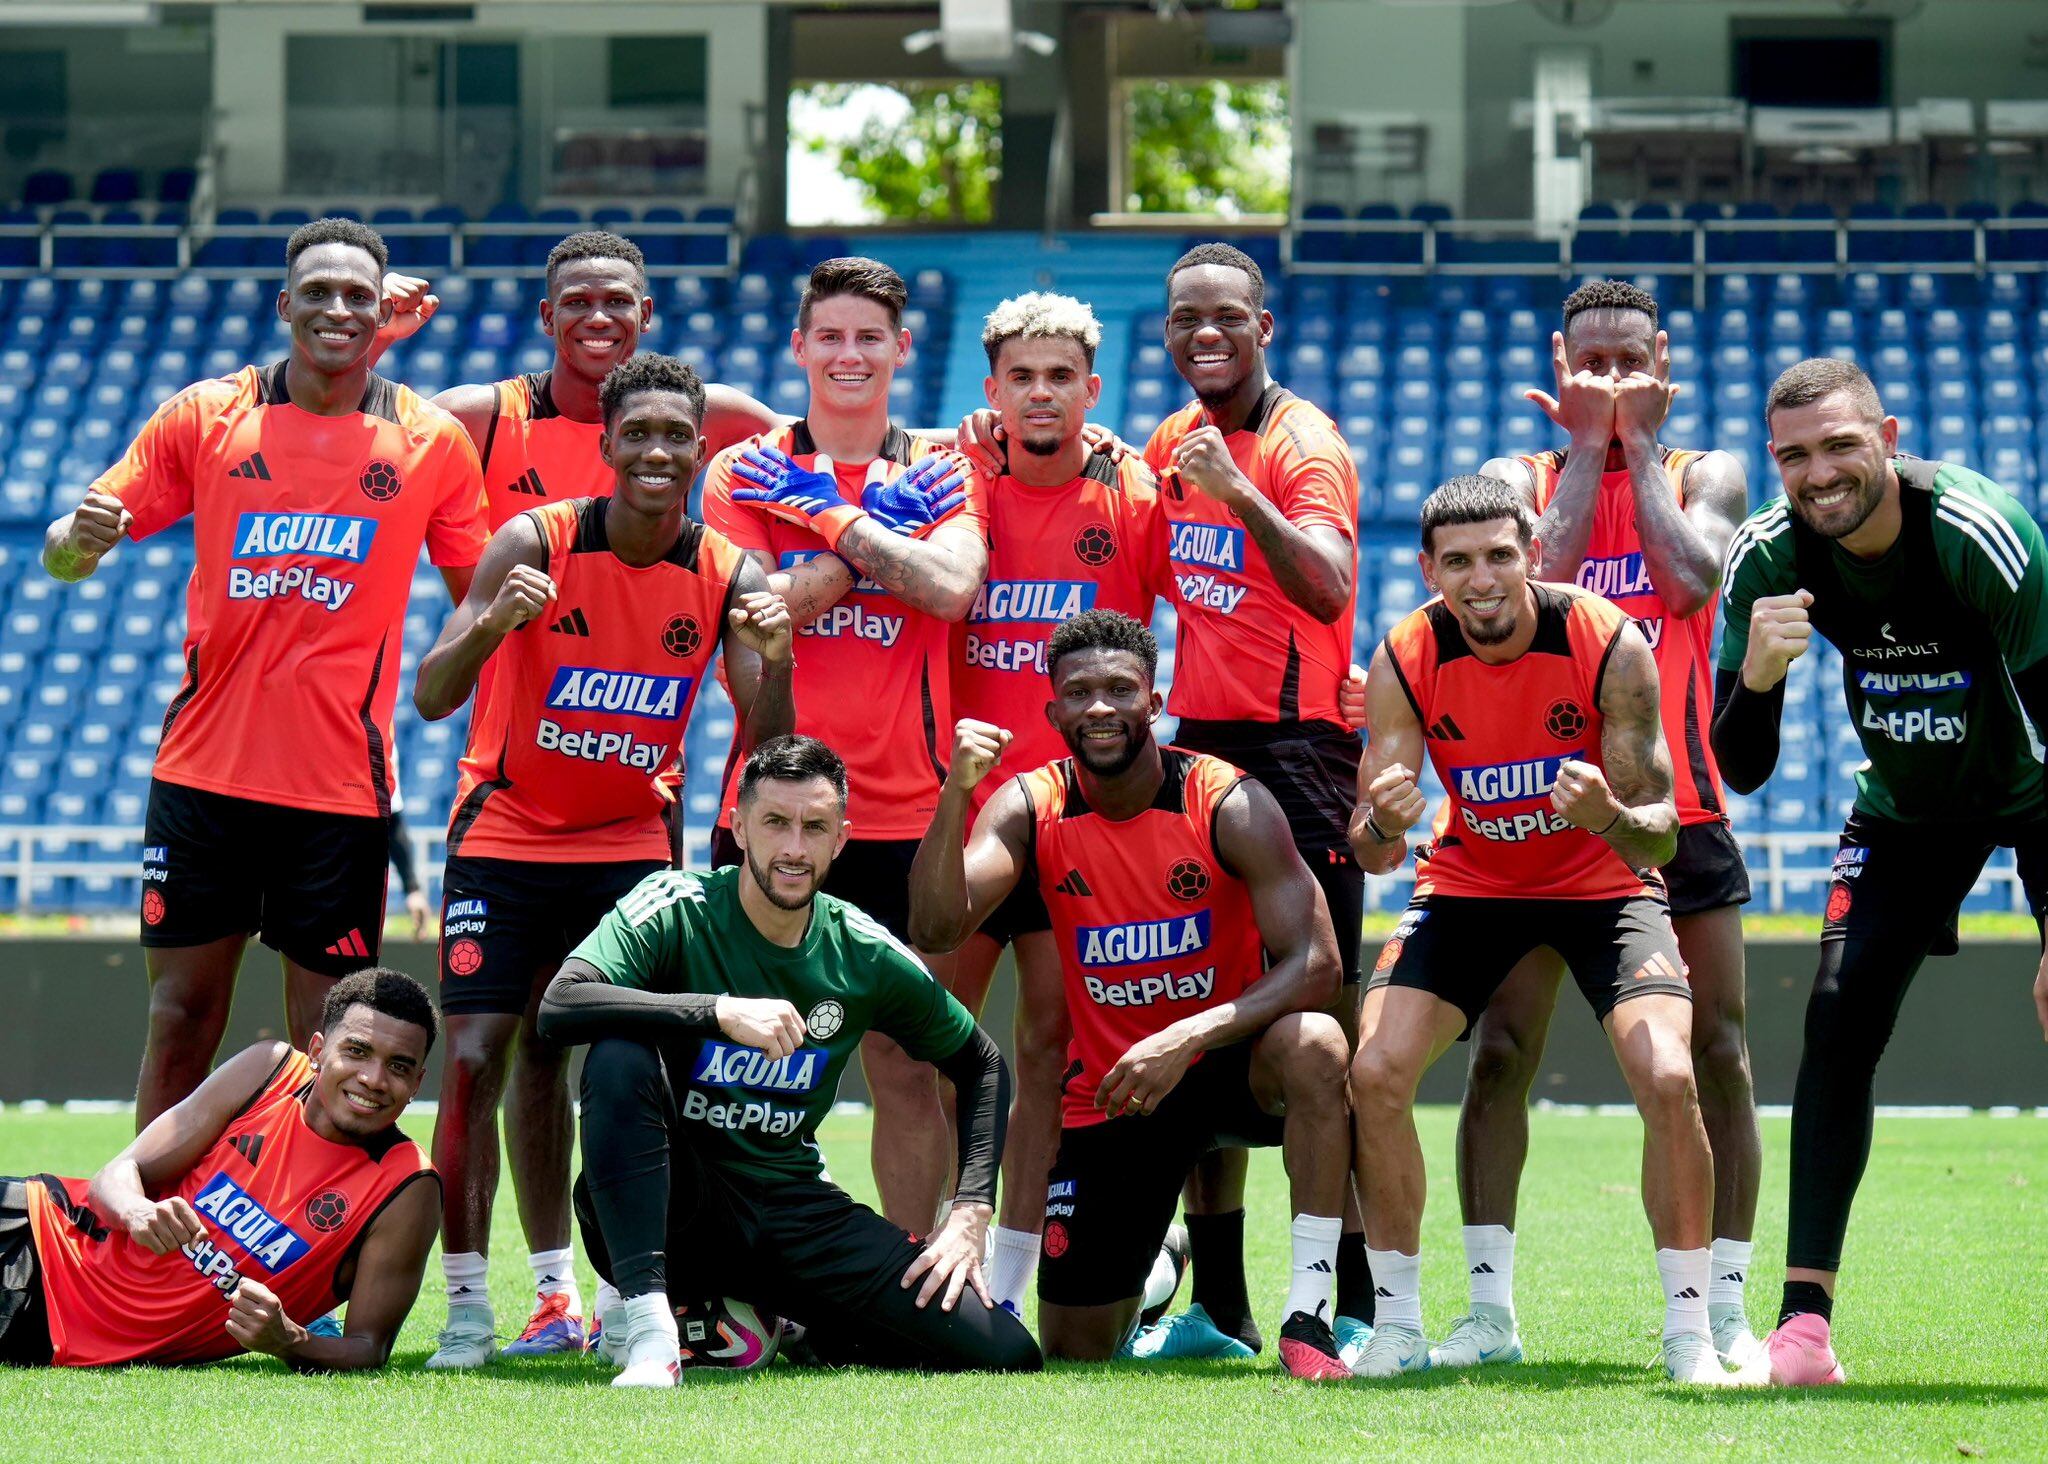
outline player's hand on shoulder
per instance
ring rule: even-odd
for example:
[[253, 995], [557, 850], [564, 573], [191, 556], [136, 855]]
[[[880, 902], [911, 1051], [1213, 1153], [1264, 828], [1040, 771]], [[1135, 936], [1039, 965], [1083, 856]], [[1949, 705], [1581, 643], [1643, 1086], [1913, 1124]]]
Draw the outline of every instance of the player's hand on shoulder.
[[391, 304], [390, 318], [378, 329], [378, 338], [387, 345], [410, 338], [428, 323], [438, 310], [441, 301], [429, 290], [429, 280], [393, 271], [384, 275], [382, 285], [384, 299]]
[[1551, 791], [1551, 803], [1554, 811], [1576, 827], [1598, 834], [1606, 831], [1617, 822], [1622, 807], [1612, 793], [1601, 769], [1594, 765], [1577, 759], [1564, 759], [1560, 765], [1559, 773]]
[[741, 642], [768, 663], [779, 664], [791, 660], [794, 627], [785, 602], [779, 594], [766, 591], [754, 591], [739, 596], [738, 602], [728, 613], [730, 623]]
[[1230, 507], [1241, 497], [1239, 476], [1223, 435], [1213, 424], [1204, 423], [1190, 431], [1176, 446], [1174, 466], [1183, 479], [1207, 496]]
[[154, 1254], [165, 1255], [206, 1238], [206, 1228], [188, 1201], [177, 1195], [161, 1200], [139, 1202], [120, 1217], [121, 1223], [133, 1240]]
[[985, 722], [964, 718], [957, 722], [947, 781], [965, 790], [971, 790], [984, 780], [1013, 740], [1010, 731]]
[[806, 1034], [805, 1024], [794, 1006], [786, 1000], [775, 998], [747, 998], [724, 994], [716, 999], [716, 1013], [721, 1032], [735, 1043], [758, 1049], [771, 1060], [787, 1057], [801, 1046]]
[[992, 479], [1000, 476], [1007, 471], [1007, 448], [999, 413], [985, 406], [970, 413], [960, 423], [955, 435], [955, 451], [966, 459], [976, 471]]
[[1137, 450], [1123, 440], [1107, 425], [1094, 422], [1084, 423], [1081, 434], [1082, 441], [1091, 453], [1106, 454], [1113, 463], [1120, 463], [1126, 459], [1137, 455]]
[[511, 568], [488, 609], [479, 618], [479, 624], [489, 631], [501, 634], [509, 634], [541, 615], [555, 598], [556, 590], [552, 580], [544, 571], [527, 564], [516, 564]]
[[276, 1355], [282, 1353], [296, 1343], [295, 1331], [277, 1296], [262, 1284], [244, 1276], [229, 1296], [226, 1329], [238, 1344], [249, 1351]]
[[914, 1304], [923, 1309], [937, 1296], [942, 1311], [952, 1312], [966, 1289], [971, 1288], [984, 1307], [993, 1308], [994, 1302], [982, 1270], [990, 1210], [985, 1204], [961, 1203], [953, 1205], [946, 1219], [905, 1272], [899, 1286], [906, 1290], [923, 1278]]
[[78, 507], [73, 512], [65, 546], [75, 557], [97, 561], [125, 536], [133, 522], [133, 515], [117, 497], [92, 488], [87, 491]]
[[1742, 667], [1742, 679], [1749, 691], [1766, 692], [1783, 680], [1792, 662], [1807, 652], [1812, 634], [1810, 611], [1814, 596], [1801, 588], [1788, 595], [1759, 597], [1751, 604], [1750, 633]]
[[1197, 1053], [1177, 1022], [1132, 1044], [1105, 1075], [1096, 1094], [1097, 1107], [1112, 1118], [1128, 1115], [1151, 1114], [1184, 1076]]

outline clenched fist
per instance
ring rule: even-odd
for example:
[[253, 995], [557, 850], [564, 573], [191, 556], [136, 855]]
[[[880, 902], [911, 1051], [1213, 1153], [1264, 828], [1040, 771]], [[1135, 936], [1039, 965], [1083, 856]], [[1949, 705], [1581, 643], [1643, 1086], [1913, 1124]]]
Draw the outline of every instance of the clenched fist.
[[1013, 739], [1009, 731], [984, 722], [962, 718], [957, 724], [947, 781], [964, 790], [972, 790], [987, 776]]
[[760, 1051], [771, 1060], [787, 1057], [801, 1045], [806, 1035], [805, 1023], [793, 1005], [786, 1000], [771, 998], [742, 998], [727, 994], [717, 997], [715, 1010], [721, 1031], [734, 1042]]
[[1576, 759], [1565, 759], [1561, 764], [1550, 798], [1552, 809], [1576, 827], [1597, 834], [1604, 833], [1617, 822], [1622, 809], [1612, 793], [1600, 768]]
[[386, 347], [411, 337], [427, 324], [437, 312], [440, 304], [439, 297], [431, 293], [427, 279], [390, 271], [382, 279], [382, 292], [391, 309], [389, 318], [378, 330], [378, 339]]
[[1242, 499], [1247, 487], [1232, 458], [1222, 433], [1213, 425], [1205, 424], [1195, 428], [1182, 439], [1176, 450], [1174, 466], [1184, 480], [1204, 494], [1228, 507], [1235, 507]]
[[95, 564], [127, 533], [133, 522], [133, 515], [118, 498], [97, 490], [88, 490], [78, 508], [73, 511], [69, 528], [62, 542], [61, 551], [77, 568], [84, 569]]
[[1807, 651], [1813, 630], [1809, 614], [1814, 596], [1801, 588], [1790, 595], [1761, 597], [1753, 602], [1748, 643], [1741, 670], [1743, 685], [1752, 692], [1766, 692], [1784, 680], [1791, 663]]
[[139, 1203], [121, 1216], [121, 1222], [133, 1240], [154, 1254], [164, 1255], [206, 1238], [206, 1228], [189, 1202], [181, 1197], [174, 1196], [160, 1201]]
[[780, 665], [792, 659], [793, 624], [785, 603], [777, 593], [756, 591], [741, 595], [738, 603], [728, 613], [729, 621], [739, 640], [768, 664]]
[[512, 566], [489, 608], [479, 618], [479, 624], [488, 631], [502, 635], [509, 634], [543, 614], [556, 595], [555, 585], [546, 573], [529, 565]]
[[1401, 839], [1424, 816], [1427, 802], [1419, 787], [1414, 771], [1396, 762], [1381, 770], [1368, 785], [1366, 796], [1354, 810], [1349, 828], [1354, 850], [1362, 850], [1366, 844], [1384, 846]]

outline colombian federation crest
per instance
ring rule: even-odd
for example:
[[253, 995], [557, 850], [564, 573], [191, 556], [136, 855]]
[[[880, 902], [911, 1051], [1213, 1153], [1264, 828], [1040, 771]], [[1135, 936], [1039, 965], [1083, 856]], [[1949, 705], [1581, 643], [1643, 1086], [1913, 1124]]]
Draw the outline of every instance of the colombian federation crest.
[[837, 1033], [843, 1025], [845, 1018], [844, 1008], [839, 1001], [829, 999], [817, 1003], [810, 1011], [805, 1020], [807, 1035], [820, 1040], [827, 1040]]

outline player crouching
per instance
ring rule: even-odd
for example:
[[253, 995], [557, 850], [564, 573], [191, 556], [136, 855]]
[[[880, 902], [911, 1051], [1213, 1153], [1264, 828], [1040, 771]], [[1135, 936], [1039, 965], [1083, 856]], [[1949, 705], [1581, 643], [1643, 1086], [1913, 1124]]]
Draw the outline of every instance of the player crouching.
[[[395, 1125], [422, 1081], [437, 1024], [426, 991], [404, 974], [375, 967], [346, 977], [332, 987], [305, 1053], [277, 1041], [257, 1043], [221, 1065], [192, 1094], [155, 1119], [90, 1181], [42, 1175], [0, 1181], [0, 1363], [74, 1366], [203, 1364], [247, 1351], [269, 1353], [300, 1370], [355, 1371], [382, 1367], [416, 1296], [440, 1220], [440, 1186], [423, 1154]], [[345, 1300], [350, 1303], [343, 1335], [314, 1334], [296, 1318], [321, 1318]]]
[[1418, 855], [1414, 898], [1370, 977], [1351, 1080], [1364, 1214], [1378, 1299], [1377, 1332], [1353, 1365], [1359, 1376], [1389, 1378], [1431, 1365], [1421, 1324], [1419, 1244], [1426, 1177], [1412, 1106], [1422, 1073], [1470, 1028], [1519, 960], [1543, 946], [1562, 956], [1608, 1035], [1644, 1122], [1643, 1192], [1666, 1301], [1661, 1360], [1669, 1378], [1683, 1383], [1728, 1384], [1709, 1334], [1707, 1304], [1713, 1168], [1696, 1093], [1690, 1049], [1691, 1001], [1658, 867], [1673, 857], [1678, 826], [1661, 724], [1656, 662], [1632, 619], [1608, 600], [1574, 586], [1540, 584], [1530, 578], [1533, 515], [1519, 494], [1498, 478], [1454, 477], [1423, 503], [1421, 569], [1438, 597], [1398, 622], [1374, 657], [1367, 682], [1368, 743], [1350, 835], [1362, 868], [1389, 875], [1407, 858], [1406, 833], [1426, 812], [1415, 774], [1426, 754], [1448, 790], [1430, 842]]
[[1140, 623], [1112, 611], [1088, 611], [1059, 626], [1047, 652], [1053, 695], [1046, 713], [1072, 753], [1000, 788], [966, 833], [973, 790], [999, 759], [1011, 733], [984, 723], [961, 721], [937, 814], [913, 864], [912, 932], [923, 949], [953, 950], [1026, 879], [1034, 880], [1054, 923], [1073, 1035], [1057, 1156], [1050, 1176], [1038, 1287], [1042, 1344], [1050, 1358], [1106, 1360], [1128, 1339], [1183, 1183], [1200, 1158], [1218, 1147], [1282, 1146], [1293, 1196], [1293, 1268], [1278, 1351], [1289, 1373], [1314, 1380], [1348, 1377], [1330, 1328], [1331, 1289], [1348, 1168], [1344, 1033], [1325, 1009], [1336, 995], [1339, 961], [1326, 905], [1271, 794], [1224, 761], [1155, 743], [1157, 643]]

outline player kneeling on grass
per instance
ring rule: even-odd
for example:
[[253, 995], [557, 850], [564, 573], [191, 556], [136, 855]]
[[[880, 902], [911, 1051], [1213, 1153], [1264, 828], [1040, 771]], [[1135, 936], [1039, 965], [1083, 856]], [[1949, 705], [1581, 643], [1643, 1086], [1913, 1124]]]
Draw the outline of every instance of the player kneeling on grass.
[[1025, 880], [1034, 880], [1053, 921], [1072, 1033], [1058, 1152], [1050, 1175], [1038, 1286], [1042, 1342], [1053, 1358], [1105, 1360], [1128, 1339], [1184, 1180], [1203, 1156], [1220, 1147], [1283, 1146], [1293, 1196], [1293, 1270], [1278, 1350], [1289, 1372], [1307, 1378], [1347, 1377], [1330, 1329], [1331, 1291], [1349, 1157], [1343, 1076], [1348, 1044], [1327, 1007], [1337, 993], [1339, 962], [1327, 907], [1270, 792], [1225, 762], [1155, 743], [1157, 646], [1146, 627], [1114, 611], [1088, 611], [1061, 625], [1049, 642], [1050, 718], [1072, 755], [1020, 776], [992, 795], [967, 836], [972, 793], [1011, 741], [1008, 730], [961, 721], [936, 816], [913, 864], [913, 937], [926, 949], [954, 949]]
[[[1362, 1008], [1360, 1046], [1351, 1071], [1360, 1191], [1378, 1300], [1377, 1332], [1353, 1364], [1358, 1376], [1391, 1377], [1431, 1366], [1421, 1322], [1419, 1246], [1426, 1174], [1412, 1111], [1422, 1073], [1472, 1026], [1519, 960], [1543, 946], [1561, 955], [1606, 1031], [1645, 1124], [1643, 1187], [1666, 1303], [1661, 1360], [1669, 1378], [1686, 1383], [1728, 1383], [1709, 1334], [1707, 1304], [1713, 1168], [1695, 1089], [1690, 1049], [1691, 1001], [1658, 867], [1674, 855], [1678, 826], [1653, 653], [1630, 617], [1606, 599], [1579, 588], [1532, 581], [1533, 515], [1518, 491], [1496, 478], [1467, 475], [1448, 481], [1423, 503], [1421, 570], [1438, 597], [1398, 622], [1374, 656], [1367, 681], [1368, 742], [1350, 834], [1362, 868], [1389, 875], [1407, 856], [1406, 834], [1427, 808], [1415, 774], [1427, 754], [1448, 791], [1430, 842], [1418, 856], [1413, 901], [1378, 960]], [[1498, 1360], [1520, 1357], [1512, 1331], [1497, 1341]]]
[[[440, 1185], [422, 1153], [395, 1125], [420, 1086], [437, 1019], [426, 991], [405, 974], [374, 967], [343, 978], [328, 991], [320, 1026], [302, 1053], [279, 1041], [257, 1043], [223, 1064], [89, 1180], [47, 1176], [0, 1180], [0, 1362], [73, 1366], [205, 1363], [248, 1351], [269, 1353], [302, 1370], [355, 1371], [382, 1367], [417, 1294], [440, 1219]], [[314, 1335], [297, 1319], [321, 1317], [345, 1301], [350, 1303], [343, 1335]]]
[[[830, 748], [810, 737], [781, 736], [762, 743], [745, 761], [732, 825], [744, 862], [709, 874], [655, 873], [627, 894], [570, 957], [542, 1000], [538, 1028], [547, 1041], [592, 1044], [582, 1072], [582, 1170], [573, 1195], [586, 1250], [608, 1289], [599, 1296], [600, 1351], [623, 1366], [614, 1385], [672, 1387], [686, 1355], [692, 1365], [751, 1367], [773, 1360], [787, 1316], [818, 1360], [937, 1370], [1036, 1371], [1040, 1353], [1019, 1320], [993, 1305], [981, 1272], [1009, 1101], [1007, 1069], [996, 1047], [905, 946], [857, 907], [818, 892], [847, 838], [845, 765]], [[959, 1092], [959, 1183], [940, 1231], [922, 1242], [855, 1201], [825, 1177], [815, 1132], [833, 1103], [842, 1070], [871, 1029], [939, 1069]]]

